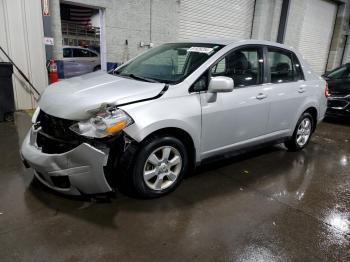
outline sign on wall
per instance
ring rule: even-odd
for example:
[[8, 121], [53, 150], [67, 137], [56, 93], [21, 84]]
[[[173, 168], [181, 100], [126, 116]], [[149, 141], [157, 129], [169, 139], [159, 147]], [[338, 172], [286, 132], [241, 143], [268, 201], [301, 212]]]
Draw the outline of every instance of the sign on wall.
[[54, 38], [50, 37], [44, 37], [44, 44], [47, 45], [54, 45]]

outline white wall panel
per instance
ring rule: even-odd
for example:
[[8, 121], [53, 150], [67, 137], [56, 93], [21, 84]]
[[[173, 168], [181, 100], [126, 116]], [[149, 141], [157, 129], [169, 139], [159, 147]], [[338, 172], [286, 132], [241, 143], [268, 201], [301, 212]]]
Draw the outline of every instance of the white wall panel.
[[179, 39], [187, 39], [205, 37], [225, 37], [246, 38], [250, 38], [254, 8], [254, 0], [204, 0], [200, 1], [194, 0], [182, 0], [181, 3], [179, 25]]
[[[16, 64], [39, 90], [42, 92], [47, 85], [47, 76], [45, 62], [45, 51], [43, 41], [43, 28], [41, 12], [41, 1], [4, 0], [0, 0], [0, 44]], [[28, 85], [16, 70], [14, 70], [13, 79], [15, 101], [16, 109], [29, 109], [35, 107], [35, 103], [32, 95], [30, 94]], [[0, 53], [0, 61], [7, 61], [4, 55]]]
[[310, 64], [315, 71], [321, 74], [325, 71], [329, 51], [332, 37], [337, 10], [337, 5], [333, 2], [325, 0], [310, 0], [306, 1], [302, 0], [292, 0], [290, 6], [287, 25], [285, 43], [294, 47], [301, 53]]

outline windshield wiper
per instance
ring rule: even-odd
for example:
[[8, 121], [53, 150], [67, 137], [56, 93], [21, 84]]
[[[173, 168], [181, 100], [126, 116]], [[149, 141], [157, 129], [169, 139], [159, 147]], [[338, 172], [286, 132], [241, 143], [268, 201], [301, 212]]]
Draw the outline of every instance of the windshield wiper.
[[133, 74], [118, 74], [119, 76], [123, 76], [132, 78], [138, 80], [149, 82], [155, 83], [159, 83], [160, 82], [156, 80], [151, 78], [147, 78], [142, 76], [140, 76]]

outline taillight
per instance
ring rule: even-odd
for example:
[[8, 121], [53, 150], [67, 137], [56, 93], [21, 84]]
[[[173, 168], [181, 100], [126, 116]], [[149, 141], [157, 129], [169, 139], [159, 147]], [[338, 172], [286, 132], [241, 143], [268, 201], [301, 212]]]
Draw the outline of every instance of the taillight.
[[325, 97], [328, 98], [330, 96], [328, 87], [328, 83], [326, 83], [325, 92]]

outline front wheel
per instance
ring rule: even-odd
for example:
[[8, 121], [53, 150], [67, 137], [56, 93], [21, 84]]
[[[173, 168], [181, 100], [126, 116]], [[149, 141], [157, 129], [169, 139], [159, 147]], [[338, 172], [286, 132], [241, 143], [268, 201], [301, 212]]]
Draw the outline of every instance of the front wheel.
[[124, 181], [123, 185], [128, 187], [128, 192], [133, 192], [133, 195], [144, 198], [150, 198], [162, 196], [174, 190], [180, 183], [188, 169], [188, 155], [185, 145], [178, 139], [171, 136], [160, 137], [156, 136], [148, 139], [141, 144], [141, 147], [136, 154], [129, 168], [123, 170], [127, 171], [123, 175]]
[[289, 140], [285, 142], [285, 146], [291, 151], [297, 151], [301, 150], [306, 147], [310, 140], [314, 127], [314, 122], [312, 117], [309, 113], [305, 112], [299, 119], [297, 123], [296, 127], [293, 133], [293, 135]]

